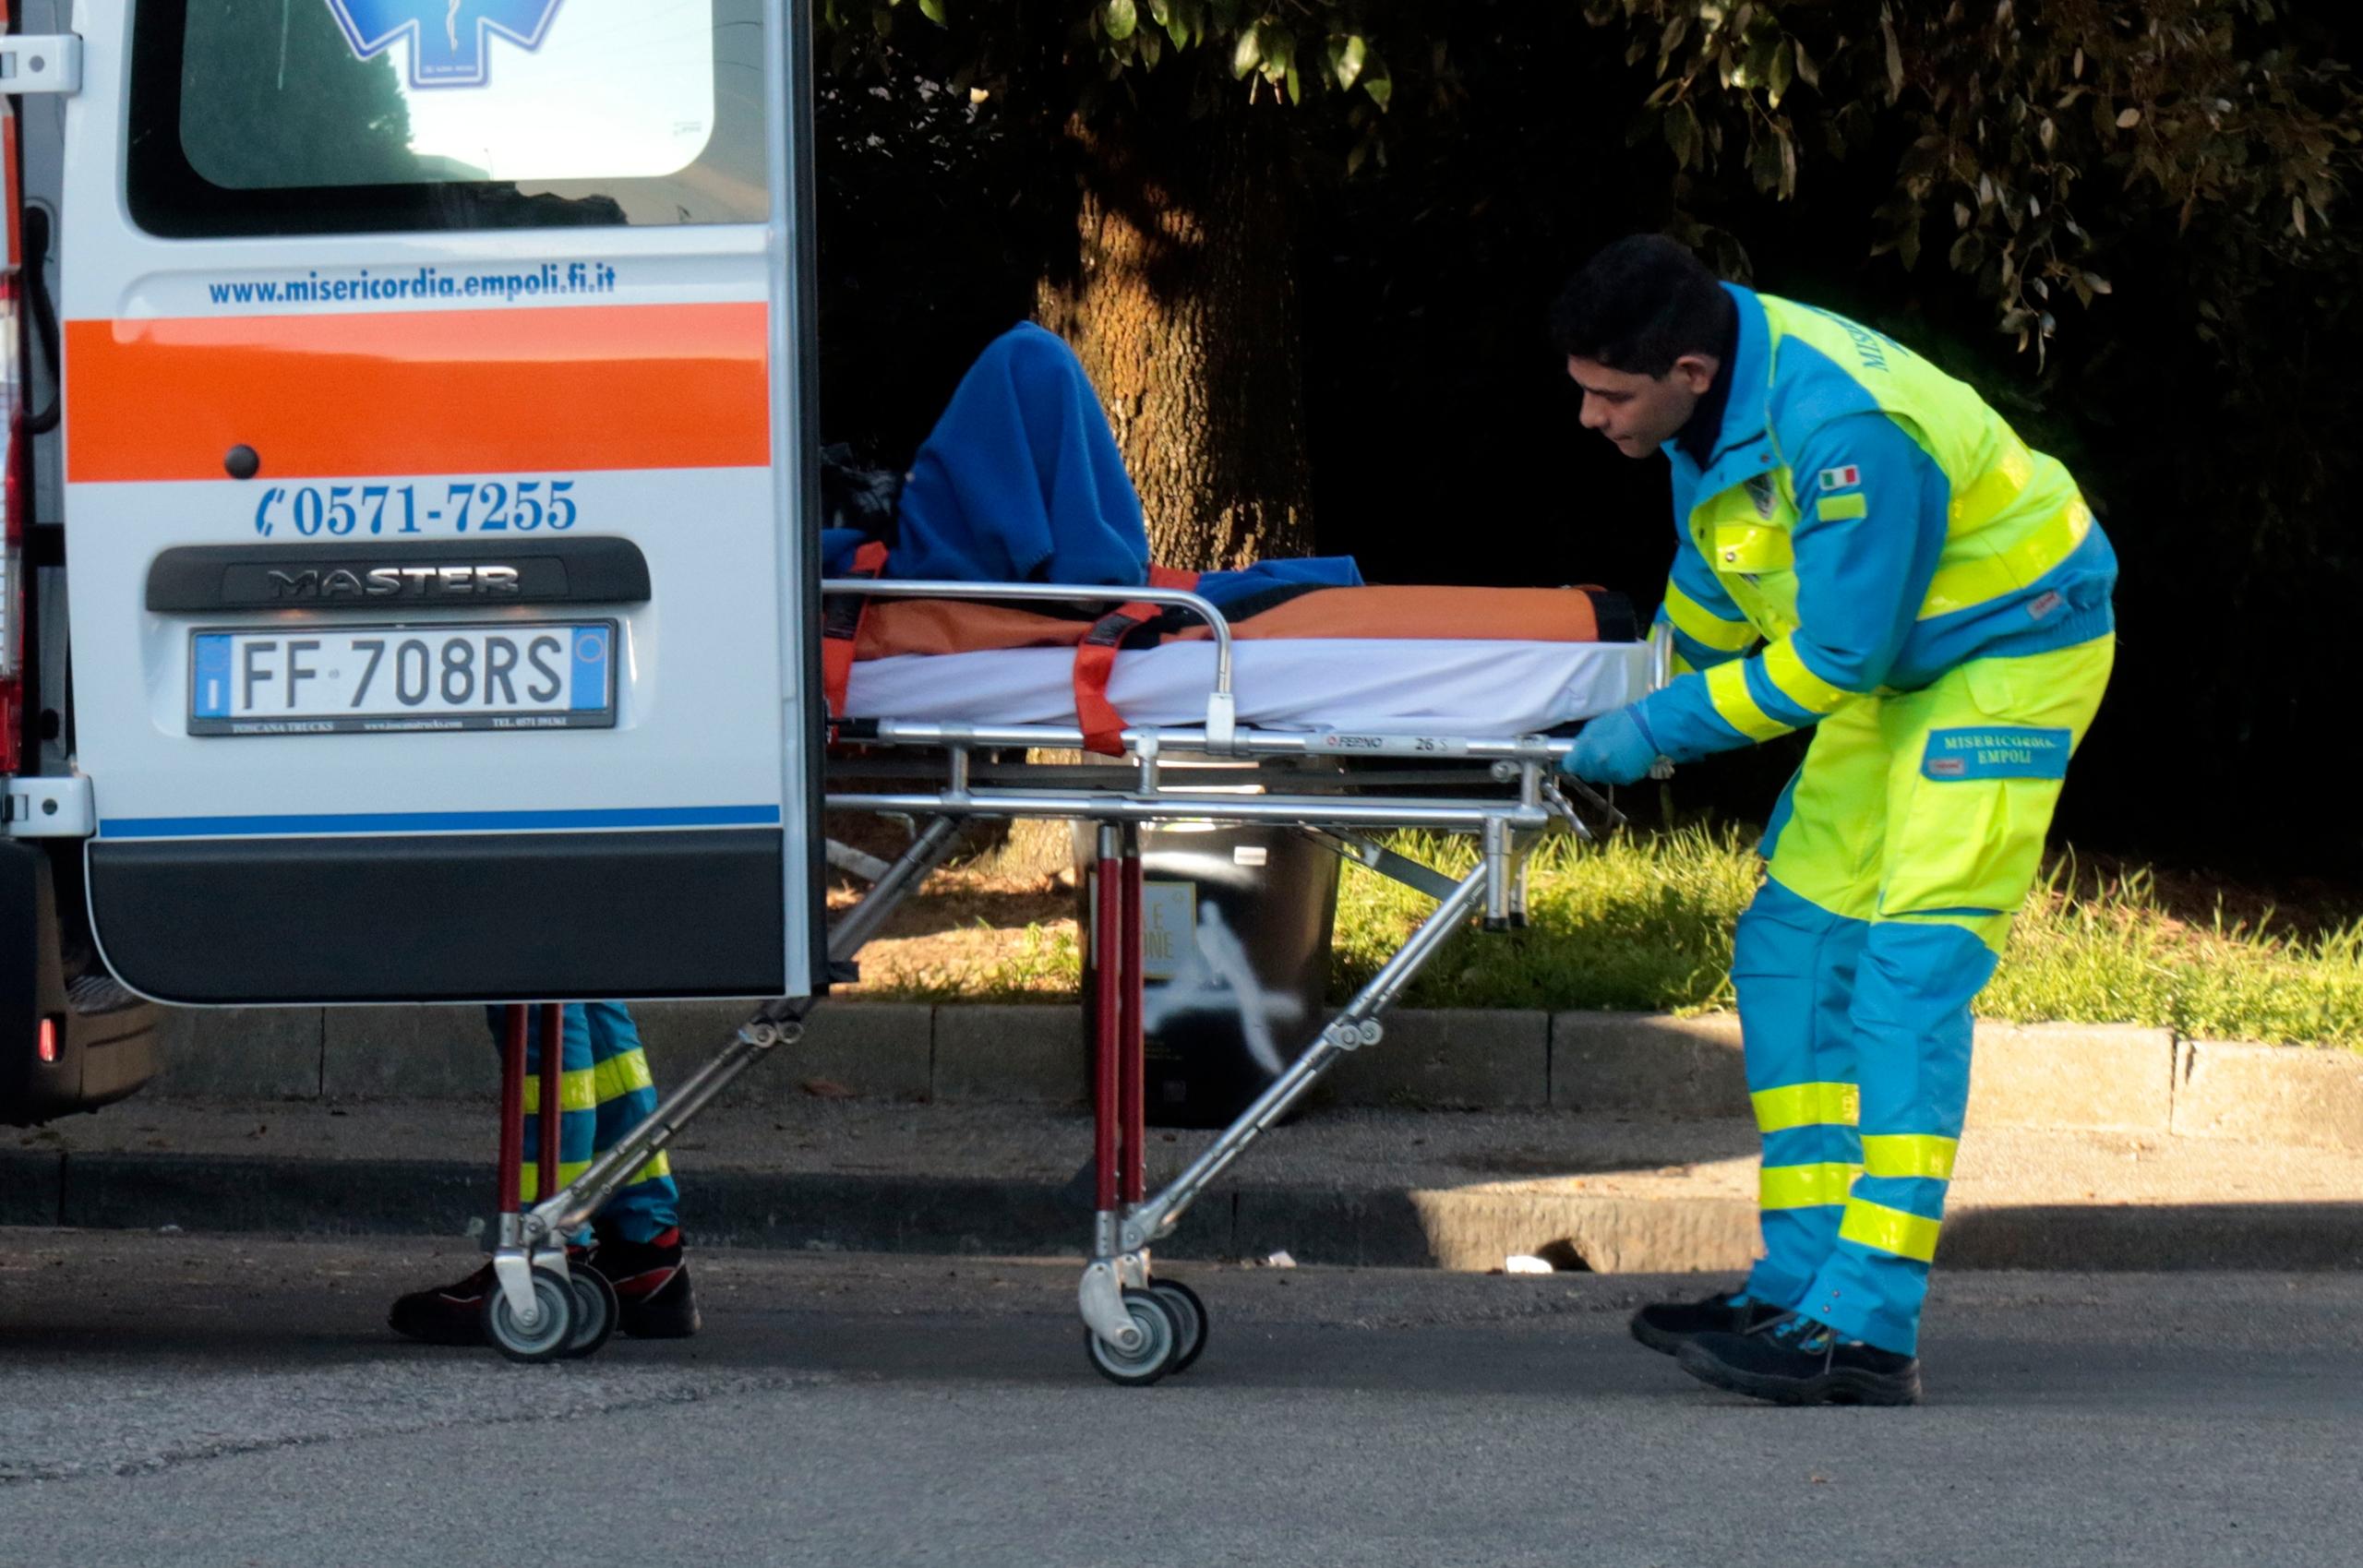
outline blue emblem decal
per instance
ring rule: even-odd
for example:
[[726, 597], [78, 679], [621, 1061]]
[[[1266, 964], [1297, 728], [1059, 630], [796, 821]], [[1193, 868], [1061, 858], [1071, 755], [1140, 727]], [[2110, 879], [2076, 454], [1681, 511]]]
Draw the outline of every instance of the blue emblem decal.
[[195, 637], [193, 716], [200, 718], [227, 719], [230, 713], [230, 694], [232, 676], [232, 637], [225, 634], [205, 634]]
[[372, 58], [407, 33], [411, 45], [410, 82], [414, 89], [482, 86], [487, 82], [490, 39], [496, 33], [528, 50], [537, 48], [562, 0], [326, 0], [357, 58]]
[[1940, 782], [1989, 779], [2065, 779], [2072, 747], [2072, 732], [2066, 728], [1995, 725], [1988, 726], [1931, 729], [1924, 754], [1923, 775]]

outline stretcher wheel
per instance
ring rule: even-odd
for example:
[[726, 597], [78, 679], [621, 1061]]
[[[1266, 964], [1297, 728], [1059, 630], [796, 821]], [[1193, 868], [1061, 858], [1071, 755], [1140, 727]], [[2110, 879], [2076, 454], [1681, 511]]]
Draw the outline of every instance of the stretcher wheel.
[[1109, 1343], [1087, 1328], [1085, 1334], [1086, 1351], [1096, 1370], [1110, 1382], [1126, 1386], [1145, 1386], [1155, 1382], [1172, 1370], [1180, 1344], [1180, 1335], [1173, 1309], [1154, 1291], [1129, 1287], [1122, 1292], [1124, 1304], [1142, 1337], [1138, 1347], [1129, 1353]]
[[576, 1300], [572, 1335], [563, 1353], [567, 1359], [588, 1357], [603, 1347], [615, 1331], [619, 1314], [618, 1299], [611, 1283], [595, 1270], [579, 1265], [570, 1269], [569, 1279]]
[[530, 1327], [520, 1323], [511, 1311], [504, 1292], [497, 1287], [486, 1297], [485, 1320], [487, 1337], [509, 1359], [523, 1362], [549, 1361], [565, 1354], [573, 1339], [576, 1316], [575, 1295], [568, 1284], [547, 1270], [534, 1269], [531, 1277], [539, 1316]]
[[1177, 1374], [1189, 1369], [1197, 1360], [1205, 1346], [1208, 1315], [1202, 1300], [1192, 1288], [1177, 1280], [1155, 1279], [1148, 1287], [1168, 1309], [1177, 1322], [1178, 1347], [1170, 1371]]

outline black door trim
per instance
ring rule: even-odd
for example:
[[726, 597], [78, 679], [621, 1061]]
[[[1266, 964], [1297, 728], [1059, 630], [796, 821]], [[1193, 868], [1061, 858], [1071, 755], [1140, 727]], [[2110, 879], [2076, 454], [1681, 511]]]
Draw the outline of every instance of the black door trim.
[[476, 607], [512, 604], [620, 604], [646, 603], [652, 596], [649, 565], [638, 544], [620, 536], [545, 537], [510, 541], [477, 539], [312, 544], [174, 546], [160, 553], [150, 565], [145, 604], [150, 612], [188, 614], [258, 609], [363, 610], [381, 613], [390, 606]]
[[94, 928], [111, 969], [150, 997], [182, 1003], [344, 1002], [777, 996], [783, 987], [780, 830], [627, 832], [92, 842], [87, 853]]

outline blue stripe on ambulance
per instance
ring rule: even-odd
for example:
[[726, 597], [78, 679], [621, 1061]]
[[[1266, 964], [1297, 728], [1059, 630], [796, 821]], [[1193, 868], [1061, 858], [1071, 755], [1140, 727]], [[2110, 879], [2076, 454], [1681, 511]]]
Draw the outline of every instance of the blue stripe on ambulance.
[[106, 819], [101, 824], [101, 837], [113, 839], [312, 835], [403, 832], [449, 832], [780, 826], [783, 813], [776, 804], [707, 807], [442, 811]]

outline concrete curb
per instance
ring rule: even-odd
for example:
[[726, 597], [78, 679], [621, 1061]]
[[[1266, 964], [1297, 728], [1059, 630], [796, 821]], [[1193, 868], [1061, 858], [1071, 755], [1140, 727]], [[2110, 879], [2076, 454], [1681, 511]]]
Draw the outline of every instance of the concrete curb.
[[1417, 1107], [1445, 1109], [1501, 1109], [1540, 1107], [1551, 1105], [1552, 1020], [1543, 1012], [1505, 1010], [1402, 1011], [1383, 1016], [1384, 1036], [1377, 1046], [1355, 1050], [1337, 1064], [1320, 1087], [1325, 1103], [1361, 1107]]
[[[1245, 1185], [1210, 1192], [1159, 1254], [1181, 1259], [1259, 1259], [1284, 1248], [1303, 1263], [1488, 1270], [1510, 1254], [1541, 1253], [1566, 1268], [1606, 1273], [1739, 1272], [1757, 1251], [1754, 1204], [1731, 1197], [1660, 1199], [1494, 1190], [1304, 1189]], [[486, 1179], [481, 1161], [287, 1158], [18, 1150], [0, 1152], [0, 1223], [330, 1235], [454, 1235], [481, 1216]], [[740, 1169], [701, 1172], [685, 1219], [699, 1244], [934, 1254], [1075, 1256], [1087, 1228], [1086, 1203], [1070, 1182], [834, 1173], [771, 1174]], [[2363, 1267], [2363, 1204], [1976, 1205], [1949, 1214], [1938, 1263], [1949, 1269], [2085, 1271], [2324, 1270]]]
[[[2179, 1040], [2167, 1030], [2113, 1024], [2012, 1024], [1981, 1021], [1973, 1067], [1970, 1126], [2155, 1133], [2363, 1150], [2363, 1053]], [[1707, 1118], [1748, 1114], [1738, 1024], [1733, 1017], [1469, 1010], [1391, 1013], [1382, 1044], [1352, 1053], [1322, 1086], [1326, 1104], [1454, 1109], [1537, 1107]], [[497, 1087], [496, 1062], [478, 1008], [398, 1008], [165, 1011], [159, 1095], [307, 1099], [490, 1099]], [[1087, 1084], [1079, 1011], [1071, 1005], [847, 1003], [817, 1009], [793, 1053], [734, 1084], [728, 1104], [775, 1105], [810, 1091], [919, 1100], [1073, 1106], [1083, 1102]], [[637, 1009], [660, 1084], [704, 1060], [745, 1015], [743, 1003], [651, 1003]]]
[[2171, 1031], [2117, 1024], [2011, 1024], [1980, 1021], [1976, 1027], [1972, 1061], [1970, 1115], [1973, 1125], [2131, 1132], [2171, 1131], [2175, 1041]]
[[1742, 1062], [1740, 1028], [1736, 1017], [1596, 1012], [1563, 1012], [1551, 1015], [1552, 1075], [1551, 1103], [1554, 1108], [1603, 1111], [1649, 1111], [1671, 1116], [1709, 1118], [1749, 1116], [1751, 1109]]
[[2253, 1142], [2262, 1137], [2337, 1150], [2363, 1147], [2363, 1059], [2347, 1053], [2286, 1052], [2285, 1047], [2232, 1043], [2189, 1041], [2180, 1044], [2176, 1063], [2172, 1130], [2177, 1135]]

